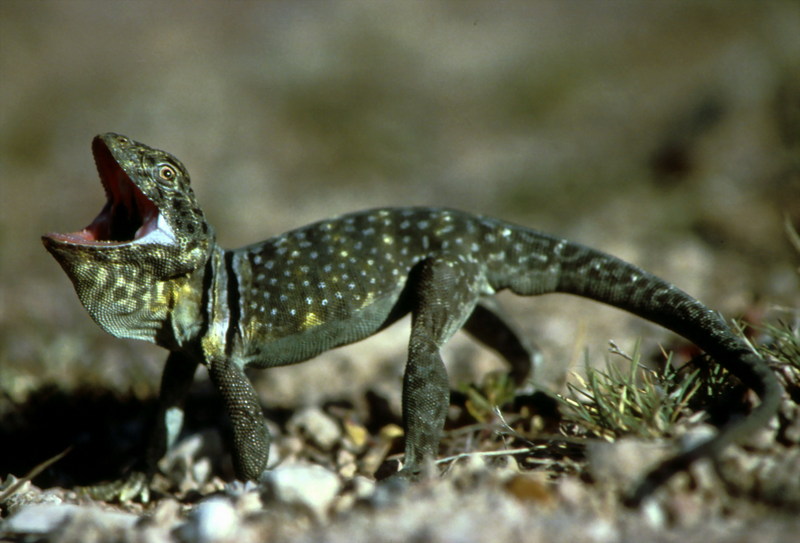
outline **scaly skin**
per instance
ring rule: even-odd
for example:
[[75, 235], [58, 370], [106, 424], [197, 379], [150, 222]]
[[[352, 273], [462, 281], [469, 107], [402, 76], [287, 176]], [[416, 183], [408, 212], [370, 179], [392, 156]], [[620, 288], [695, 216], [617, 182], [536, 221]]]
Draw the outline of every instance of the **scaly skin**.
[[237, 250], [219, 248], [190, 187], [187, 170], [173, 156], [115, 134], [105, 134], [92, 142], [95, 159], [109, 202], [91, 226], [71, 234], [48, 234], [42, 240], [73, 282], [79, 298], [95, 322], [114, 336], [147, 340], [170, 349], [163, 377], [158, 420], [147, 459], [147, 475], [179, 433], [182, 416], [180, 406], [198, 364], [204, 364], [224, 400], [234, 428], [234, 457], [238, 478], [256, 481], [266, 468], [270, 438], [256, 394], [243, 372], [246, 367], [264, 368], [301, 362], [327, 350], [371, 336], [410, 312], [412, 324], [403, 390], [403, 411], [406, 445], [404, 466], [396, 478], [417, 479], [424, 464], [436, 456], [449, 400], [448, 378], [438, 350], [461, 327], [505, 357], [518, 383], [526, 379], [536, 354], [486, 298], [505, 288], [524, 296], [556, 292], [572, 293], [624, 309], [681, 334], [702, 348], [762, 397], [760, 405], [747, 417], [725, 427], [715, 438], [665, 463], [646, 477], [629, 498], [634, 504], [697, 458], [718, 453], [725, 446], [764, 426], [777, 409], [782, 389], [764, 361], [739, 341], [720, 316], [676, 287], [628, 263], [592, 249], [499, 220], [441, 208], [390, 208], [365, 211], [315, 223]]

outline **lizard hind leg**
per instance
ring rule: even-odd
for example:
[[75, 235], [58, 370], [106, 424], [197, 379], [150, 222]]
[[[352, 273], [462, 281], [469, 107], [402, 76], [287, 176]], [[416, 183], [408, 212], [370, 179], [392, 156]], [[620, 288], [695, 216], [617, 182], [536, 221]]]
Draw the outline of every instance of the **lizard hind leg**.
[[405, 457], [403, 469], [395, 475], [404, 479], [419, 479], [425, 465], [436, 457], [449, 405], [449, 381], [439, 350], [471, 315], [478, 298], [476, 284], [477, 266], [454, 259], [440, 257], [421, 263], [415, 284], [412, 286], [414, 297], [409, 352], [403, 386], [403, 417], [405, 433]]
[[511, 376], [517, 386], [522, 386], [542, 363], [543, 356], [539, 348], [532, 344], [521, 335], [517, 328], [494, 299], [489, 298], [480, 300], [464, 326], [464, 330], [487, 347], [495, 351], [509, 363]]

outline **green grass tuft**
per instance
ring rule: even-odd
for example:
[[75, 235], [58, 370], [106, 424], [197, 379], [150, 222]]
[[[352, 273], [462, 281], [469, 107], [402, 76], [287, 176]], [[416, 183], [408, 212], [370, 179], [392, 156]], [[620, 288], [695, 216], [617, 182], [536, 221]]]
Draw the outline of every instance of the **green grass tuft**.
[[652, 438], [670, 435], [675, 423], [687, 410], [688, 403], [703, 385], [703, 381], [699, 378], [700, 370], [696, 369], [687, 374], [683, 371], [674, 369], [669, 355], [662, 370], [649, 368], [641, 364], [641, 352], [638, 342], [632, 355], [625, 354], [612, 342], [610, 352], [627, 360], [627, 365], [608, 364], [605, 370], [592, 368], [586, 360], [586, 378], [574, 373], [577, 383], [567, 383], [567, 393], [556, 397], [564, 407], [564, 420], [576, 424], [598, 437], [610, 441], [625, 435]]

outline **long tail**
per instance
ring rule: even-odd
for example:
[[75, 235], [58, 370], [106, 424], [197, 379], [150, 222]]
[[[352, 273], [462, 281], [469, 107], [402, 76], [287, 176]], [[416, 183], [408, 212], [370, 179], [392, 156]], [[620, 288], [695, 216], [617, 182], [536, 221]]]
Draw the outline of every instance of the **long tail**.
[[740, 441], [766, 425], [778, 409], [783, 389], [764, 359], [752, 352], [742, 340], [736, 337], [721, 316], [678, 288], [655, 276], [615, 257], [580, 245], [539, 234], [532, 236], [529, 230], [522, 241], [528, 250], [535, 248], [537, 254], [548, 256], [526, 266], [536, 279], [508, 285], [520, 294], [537, 294], [545, 291], [570, 293], [608, 304], [632, 313], [669, 329], [693, 342], [720, 364], [758, 394], [761, 403], [747, 416], [725, 425], [715, 437], [666, 461], [648, 474], [628, 498], [627, 503], [636, 505], [674, 474], [684, 470], [697, 459], [716, 455], [729, 444]]

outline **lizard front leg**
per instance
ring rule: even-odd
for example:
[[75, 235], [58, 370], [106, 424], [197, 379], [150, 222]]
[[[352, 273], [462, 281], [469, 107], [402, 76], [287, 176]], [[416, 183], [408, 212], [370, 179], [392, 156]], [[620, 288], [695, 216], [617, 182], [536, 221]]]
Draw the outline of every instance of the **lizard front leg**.
[[183, 401], [191, 385], [198, 362], [181, 352], [172, 351], [167, 359], [162, 376], [156, 417], [147, 446], [144, 465], [139, 462], [137, 468], [120, 480], [78, 488], [79, 492], [99, 500], [125, 502], [136, 499], [146, 504], [150, 498], [150, 483], [157, 469], [157, 463], [174, 444], [180, 432], [183, 421]]
[[271, 439], [256, 392], [241, 367], [232, 361], [216, 359], [208, 363], [209, 374], [213, 383], [222, 396], [233, 425], [233, 458], [237, 479], [257, 481], [266, 469]]
[[167, 359], [162, 376], [157, 413], [146, 455], [146, 474], [149, 480], [156, 471], [158, 462], [175, 443], [183, 425], [183, 401], [191, 386], [198, 363], [197, 359], [191, 357], [182, 352], [172, 351]]

